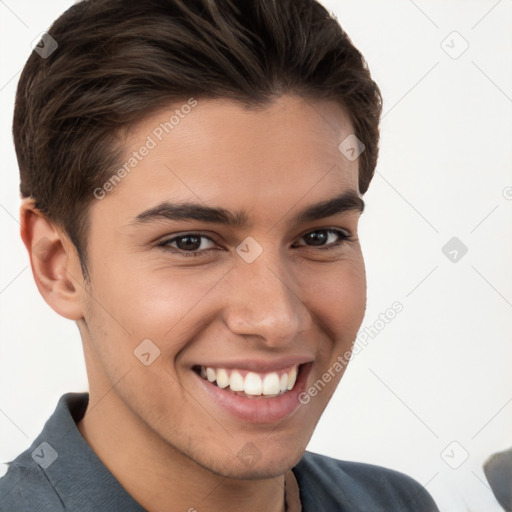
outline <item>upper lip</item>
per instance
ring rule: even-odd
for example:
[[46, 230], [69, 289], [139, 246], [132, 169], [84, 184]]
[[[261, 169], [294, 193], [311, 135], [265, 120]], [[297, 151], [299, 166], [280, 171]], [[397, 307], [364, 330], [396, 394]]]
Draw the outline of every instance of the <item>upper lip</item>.
[[202, 366], [206, 368], [208, 367], [217, 369], [221, 368], [226, 369], [238, 369], [262, 373], [267, 372], [271, 372], [285, 369], [290, 367], [312, 362], [313, 358], [310, 356], [303, 356], [298, 355], [269, 360], [259, 359], [243, 359], [216, 361], [204, 362], [193, 365], [194, 366]]

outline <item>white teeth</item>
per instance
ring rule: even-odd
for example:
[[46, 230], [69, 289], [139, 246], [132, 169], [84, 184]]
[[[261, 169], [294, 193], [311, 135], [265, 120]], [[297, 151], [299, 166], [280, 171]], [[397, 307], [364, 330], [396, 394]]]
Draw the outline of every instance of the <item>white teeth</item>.
[[216, 382], [217, 386], [224, 389], [229, 387], [231, 391], [244, 393], [251, 396], [277, 396], [293, 389], [296, 382], [298, 370], [298, 366], [295, 366], [288, 371], [280, 375], [276, 372], [265, 374], [261, 374], [254, 372], [248, 372], [244, 378], [240, 372], [234, 369], [229, 375], [227, 370], [223, 368], [216, 369], [209, 367], [205, 367], [201, 366], [199, 372], [202, 378], [206, 379], [210, 382]]
[[230, 383], [230, 379], [225, 369], [218, 369], [216, 373], [216, 377], [217, 385], [221, 388], [226, 388]]
[[288, 390], [287, 389], [288, 376], [285, 372], [281, 377], [280, 380], [280, 392], [282, 393]]
[[297, 376], [297, 370], [295, 366], [288, 374], [287, 385], [287, 390], [291, 390], [295, 384]]
[[279, 377], [277, 373], [268, 374], [264, 377], [263, 384], [263, 395], [276, 395], [280, 393], [280, 381]]
[[210, 382], [214, 382], [216, 379], [216, 373], [213, 369], [208, 367], [207, 369], [206, 367], [206, 374], [207, 378]]
[[244, 393], [252, 395], [261, 395], [262, 393], [263, 386], [261, 378], [257, 373], [249, 372], [246, 377], [244, 383]]
[[244, 391], [244, 380], [241, 375], [238, 371], [233, 371], [231, 374], [229, 387], [230, 386], [231, 391]]

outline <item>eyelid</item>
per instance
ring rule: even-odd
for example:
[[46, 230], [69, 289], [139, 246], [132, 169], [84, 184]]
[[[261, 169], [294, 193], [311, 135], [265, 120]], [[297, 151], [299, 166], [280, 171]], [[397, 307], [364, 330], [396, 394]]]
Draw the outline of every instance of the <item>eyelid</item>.
[[302, 236], [312, 232], [322, 231], [335, 232], [340, 233], [348, 237], [353, 235], [351, 233], [348, 229], [337, 227], [332, 227], [326, 226], [328, 227], [324, 227], [314, 228], [306, 231]]
[[337, 246], [341, 245], [345, 242], [350, 242], [353, 238], [351, 232], [346, 229], [337, 227], [322, 227], [318, 228], [311, 229], [305, 232], [298, 237], [299, 240], [311, 233], [320, 232], [322, 231], [330, 233], [335, 233], [339, 238], [338, 242], [325, 245], [321, 246], [316, 246], [312, 245], [310, 246], [301, 244], [301, 246], [305, 246], [314, 249], [326, 249]]
[[[195, 236], [199, 238], [203, 238], [208, 240], [216, 245], [220, 245], [213, 237], [199, 232], [192, 231], [178, 233], [171, 236], [165, 238], [155, 245], [166, 248], [173, 242], [180, 238], [188, 236]], [[184, 253], [192, 253], [195, 251], [184, 251], [177, 248], [171, 246], [173, 250], [174, 248], [177, 252]], [[205, 249], [195, 252], [205, 252], [213, 249]]]

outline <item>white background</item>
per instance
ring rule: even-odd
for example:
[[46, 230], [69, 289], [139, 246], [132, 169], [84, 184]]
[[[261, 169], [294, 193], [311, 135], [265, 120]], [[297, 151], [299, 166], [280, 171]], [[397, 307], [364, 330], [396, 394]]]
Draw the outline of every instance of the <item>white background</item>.
[[[361, 220], [360, 235], [367, 265], [368, 307], [361, 331], [370, 326], [398, 300], [405, 309], [377, 333], [352, 362], [309, 445], [310, 450], [343, 459], [366, 461], [404, 471], [426, 486], [443, 511], [491, 512], [500, 510], [487, 485], [481, 466], [491, 453], [512, 446], [512, 199], [512, 131], [512, 0], [324, 0], [366, 58], [385, 99], [380, 158], [377, 173], [365, 198], [368, 207]], [[61, 318], [43, 302], [33, 282], [29, 262], [18, 233], [18, 173], [10, 131], [15, 88], [20, 72], [31, 50], [30, 44], [72, 1], [1, 0], [0, 133], [1, 176], [0, 187], [0, 462], [11, 460], [37, 436], [62, 393], [88, 389], [78, 330], [73, 323]], [[467, 254], [454, 264], [441, 250], [454, 235], [469, 248]], [[461, 55], [455, 58], [466, 44], [470, 47]]]

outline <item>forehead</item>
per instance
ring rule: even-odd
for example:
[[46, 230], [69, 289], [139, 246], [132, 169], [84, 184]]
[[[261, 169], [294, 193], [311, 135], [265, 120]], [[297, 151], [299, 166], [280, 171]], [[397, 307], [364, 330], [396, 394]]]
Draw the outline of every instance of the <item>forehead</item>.
[[329, 101], [308, 100], [294, 96], [283, 96], [262, 108], [250, 109], [230, 100], [186, 100], [155, 112], [131, 128], [124, 139], [125, 152], [119, 169], [124, 169], [121, 179], [115, 179], [104, 199], [93, 207], [98, 210], [114, 209], [116, 217], [133, 218], [141, 212], [164, 201], [200, 202], [206, 205], [222, 206], [240, 211], [251, 210], [268, 218], [283, 215], [283, 211], [300, 202], [301, 206], [331, 198], [348, 189], [358, 192], [358, 161], [345, 158], [338, 147], [354, 131], [347, 115], [339, 104]]

